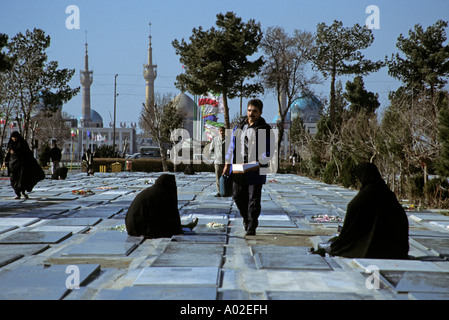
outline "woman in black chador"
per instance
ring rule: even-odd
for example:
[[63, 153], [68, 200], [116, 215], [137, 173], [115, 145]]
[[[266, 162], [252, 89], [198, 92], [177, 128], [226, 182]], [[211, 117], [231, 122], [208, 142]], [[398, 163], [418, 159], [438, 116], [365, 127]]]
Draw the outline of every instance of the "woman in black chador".
[[9, 154], [9, 158], [10, 178], [11, 184], [16, 194], [15, 199], [20, 199], [21, 195], [28, 199], [26, 192], [31, 192], [34, 187], [37, 183], [45, 178], [45, 174], [33, 156], [28, 144], [20, 134], [18, 131], [14, 131], [11, 135], [8, 145], [7, 151]]
[[169, 237], [183, 233], [182, 227], [186, 227], [192, 229], [196, 226], [198, 219], [191, 223], [185, 226], [181, 225], [181, 222], [178, 209], [177, 188], [174, 175], [166, 174], [162, 174], [155, 182], [153, 186], [145, 189], [136, 196], [129, 208], [125, 218], [125, 222], [127, 231], [130, 236], [143, 236], [149, 238], [154, 238]]
[[407, 259], [409, 247], [408, 238], [408, 220], [404, 210], [398, 201], [394, 193], [388, 188], [375, 165], [371, 163], [363, 163], [357, 167], [357, 175], [362, 185], [359, 192], [348, 205], [347, 212], [340, 235], [331, 243], [330, 255], [352, 258]]

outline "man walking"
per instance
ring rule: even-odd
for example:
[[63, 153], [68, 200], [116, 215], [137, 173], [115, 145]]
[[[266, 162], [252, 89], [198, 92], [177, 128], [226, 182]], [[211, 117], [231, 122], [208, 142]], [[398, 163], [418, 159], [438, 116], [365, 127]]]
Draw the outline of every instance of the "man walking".
[[[242, 117], [233, 131], [230, 144], [226, 156], [226, 163], [222, 173], [227, 175], [233, 172], [233, 164], [245, 164], [257, 162], [262, 166], [270, 156], [270, 130], [271, 128], [261, 116], [263, 109], [263, 104], [261, 100], [257, 99], [253, 99], [248, 102], [247, 111], [247, 116]], [[244, 173], [233, 173], [233, 199], [236, 204], [243, 219], [244, 227], [247, 235], [255, 235], [258, 224], [258, 220], [261, 210], [261, 194], [262, 186], [266, 181], [266, 175], [260, 173], [261, 168], [259, 167]], [[264, 146], [266, 150], [259, 150], [259, 145]], [[265, 143], [261, 140], [264, 139]]]
[[213, 139], [210, 151], [214, 150], [214, 161], [215, 173], [217, 193], [215, 197], [225, 196], [220, 194], [220, 178], [221, 178], [225, 163], [225, 152], [226, 154], [225, 145], [225, 127], [219, 127], [219, 134]]

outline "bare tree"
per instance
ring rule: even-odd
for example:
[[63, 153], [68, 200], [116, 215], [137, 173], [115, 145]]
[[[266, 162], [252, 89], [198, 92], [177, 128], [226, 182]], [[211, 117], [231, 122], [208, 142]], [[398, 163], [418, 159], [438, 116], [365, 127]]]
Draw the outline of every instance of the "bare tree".
[[68, 116], [67, 114], [63, 113], [59, 110], [54, 111], [48, 110], [43, 110], [33, 117], [33, 121], [37, 124], [35, 130], [35, 137], [41, 141], [48, 142], [54, 139], [58, 145], [62, 145], [65, 141], [70, 140], [71, 134], [70, 127], [66, 124], [64, 120], [64, 116]]
[[278, 110], [280, 120], [278, 124], [279, 133], [278, 148], [283, 138], [285, 119], [288, 112], [294, 100], [300, 96], [311, 95], [310, 85], [319, 83], [317, 75], [307, 76], [307, 68], [309, 64], [309, 58], [314, 49], [314, 42], [312, 33], [298, 30], [295, 31], [293, 36], [289, 36], [282, 27], [269, 27], [261, 43], [266, 58], [266, 62], [262, 74], [263, 79], [266, 87], [273, 90], [277, 94]]
[[174, 102], [174, 98], [173, 94], [162, 94], [156, 93], [154, 102], [152, 105], [148, 100], [143, 106], [139, 121], [139, 125], [145, 132], [150, 134], [159, 147], [162, 161], [163, 171], [168, 171], [167, 158], [167, 149], [170, 143], [170, 133], [173, 129], [181, 127], [185, 115], [178, 110]]

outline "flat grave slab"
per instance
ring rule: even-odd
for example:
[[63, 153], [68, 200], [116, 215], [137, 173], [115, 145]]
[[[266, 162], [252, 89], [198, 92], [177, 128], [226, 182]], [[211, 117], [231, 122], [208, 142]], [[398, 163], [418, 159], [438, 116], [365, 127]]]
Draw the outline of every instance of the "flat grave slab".
[[269, 291], [265, 293], [269, 301], [270, 300], [363, 300], [364, 298], [363, 296], [355, 293], [339, 292], [307, 292], [299, 291], [301, 292], [291, 291]]
[[[71, 272], [66, 273], [67, 266], [63, 265], [53, 265], [49, 267], [39, 266], [20, 266], [12, 270], [6, 270], [0, 271], [0, 286], [3, 290], [0, 290], [0, 299], [5, 300], [54, 300], [61, 299], [71, 290], [66, 287], [66, 282]], [[100, 272], [100, 265], [79, 264], [78, 267], [80, 279], [80, 286], [84, 286], [94, 277]]]
[[93, 226], [97, 224], [102, 221], [102, 219], [97, 217], [75, 218], [71, 218], [67, 217], [65, 218], [49, 219], [43, 223], [47, 226]]
[[33, 218], [29, 217], [31, 218], [1, 218], [0, 221], [0, 226], [21, 226], [19, 227], [27, 226], [31, 225], [41, 220], [38, 218]]
[[432, 221], [448, 221], [449, 223], [449, 216], [445, 216], [437, 213], [414, 213], [409, 215], [410, 219], [414, 220], [418, 222], [427, 221], [425, 222]]
[[121, 211], [123, 209], [121, 208], [110, 208], [106, 206], [102, 206], [98, 207], [90, 207], [83, 209], [79, 210], [75, 210], [71, 216], [73, 218], [84, 218], [88, 217], [93, 218], [91, 217], [106, 219], [110, 218]]
[[252, 250], [256, 265], [260, 269], [286, 269], [309, 270], [333, 270], [323, 257], [316, 255], [307, 255], [308, 247], [273, 246], [253, 246]]
[[424, 292], [410, 292], [408, 295], [410, 300], [449, 300], [449, 293], [442, 293]]
[[114, 231], [97, 232], [84, 241], [65, 250], [62, 254], [64, 256], [127, 256], [143, 241], [142, 237], [130, 237], [126, 232]]
[[432, 250], [437, 253], [441, 256], [445, 257], [449, 257], [449, 238], [435, 237], [423, 238], [417, 237], [412, 239], [416, 240], [415, 241], [424, 246]]
[[210, 286], [214, 287], [218, 286], [220, 269], [217, 267], [151, 267], [143, 269], [133, 284], [135, 286]]
[[[220, 267], [222, 263], [224, 248], [222, 244], [192, 243], [174, 242], [170, 242], [165, 249], [156, 259], [151, 265], [151, 267], [180, 267], [184, 266], [189, 267]], [[203, 258], [207, 256], [207, 259]]]
[[15, 261], [20, 259], [25, 256], [23, 254], [15, 253], [7, 254], [1, 253], [0, 256], [0, 268]]
[[0, 244], [45, 244], [58, 243], [68, 238], [72, 235], [72, 232], [62, 231], [19, 231], [6, 236], [0, 240]]
[[434, 263], [430, 261], [403, 260], [376, 259], [353, 259], [352, 261], [359, 267], [363, 269], [363, 270], [367, 270], [369, 266], [376, 266], [380, 272], [399, 271], [403, 271], [440, 272], [444, 270]]
[[192, 243], [205, 243], [226, 244], [227, 240], [227, 236], [226, 235], [222, 235], [200, 234], [187, 234], [185, 235], [177, 235], [172, 237], [171, 241], [177, 242]]
[[425, 238], [432, 237], [436, 237], [449, 238], [449, 233], [430, 230], [412, 229], [410, 227], [409, 232], [409, 237], [416, 238], [421, 237]]
[[259, 225], [257, 226], [261, 227], [270, 228], [297, 228], [297, 225], [293, 222], [289, 220], [283, 220], [265, 219], [261, 219], [258, 221]]
[[89, 230], [91, 228], [88, 226], [67, 226], [47, 225], [41, 225], [34, 227], [30, 227], [30, 231], [37, 232], [49, 232], [47, 231], [56, 232], [70, 232], [74, 234], [79, 233], [83, 233]]
[[418, 292], [439, 293], [443, 293], [447, 294], [449, 286], [449, 273], [431, 272], [405, 272], [400, 279], [394, 289], [398, 292]]
[[196, 286], [190, 285], [191, 286], [173, 287], [164, 287], [142, 286], [125, 287], [118, 295], [115, 299], [122, 300], [216, 300], [217, 293], [217, 289], [213, 287]]
[[5, 232], [11, 231], [18, 228], [18, 226], [1, 226], [0, 224], [0, 234], [7, 233]]

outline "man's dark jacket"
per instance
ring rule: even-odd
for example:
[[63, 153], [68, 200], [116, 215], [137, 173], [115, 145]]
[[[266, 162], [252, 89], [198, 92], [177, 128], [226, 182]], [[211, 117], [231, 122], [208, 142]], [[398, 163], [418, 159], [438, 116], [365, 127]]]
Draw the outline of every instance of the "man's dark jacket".
[[[260, 158], [263, 153], [265, 157], [270, 157], [270, 147], [274, 142], [271, 136], [270, 132], [271, 128], [266, 122], [264, 118], [260, 117], [252, 126], [248, 126], [248, 130], [256, 130], [256, 138], [255, 142], [256, 146], [256, 159], [261, 163], [261, 167], [266, 166], [266, 165], [262, 163]], [[236, 130], [238, 129], [243, 130], [244, 125], [248, 123], [247, 120], [247, 116], [241, 117], [238, 124], [233, 130], [231, 142], [229, 146], [228, 151], [225, 157], [227, 162], [232, 163], [236, 163], [236, 153], [241, 151], [236, 148], [237, 144], [236, 140], [240, 138], [236, 136]], [[256, 170], [245, 173], [246, 183], [249, 185], [264, 184], [266, 181], [266, 175], [261, 175], [260, 170]], [[265, 150], [259, 150], [259, 135], [260, 129], [264, 129], [266, 134], [265, 137], [266, 138], [265, 145]], [[232, 173], [232, 166], [231, 171]]]

